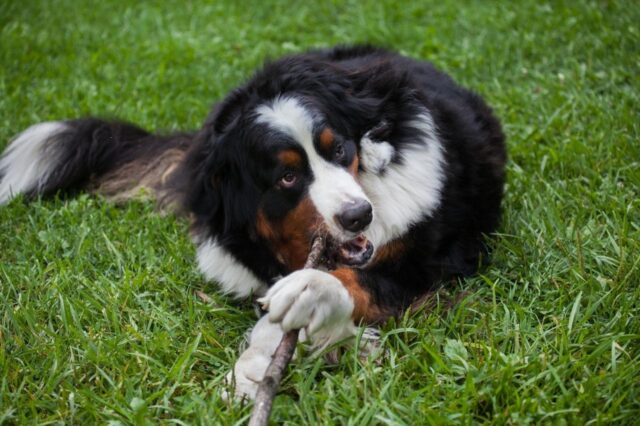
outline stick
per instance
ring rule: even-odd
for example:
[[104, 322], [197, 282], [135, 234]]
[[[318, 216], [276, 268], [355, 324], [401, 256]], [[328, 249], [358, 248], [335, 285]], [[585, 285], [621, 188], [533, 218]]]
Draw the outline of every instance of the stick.
[[214, 302], [212, 298], [210, 296], [203, 292], [199, 290], [196, 290], [194, 293], [200, 300], [206, 303], [212, 304]]
[[[299, 330], [289, 330], [282, 338], [265, 373], [264, 377], [258, 388], [250, 421], [248, 426], [267, 426], [269, 417], [275, 396], [280, 383], [284, 375], [284, 372], [294, 353], [297, 343], [299, 335]], [[314, 239], [310, 253], [304, 266], [305, 269], [317, 267], [321, 260], [325, 244], [324, 238], [319, 236]]]

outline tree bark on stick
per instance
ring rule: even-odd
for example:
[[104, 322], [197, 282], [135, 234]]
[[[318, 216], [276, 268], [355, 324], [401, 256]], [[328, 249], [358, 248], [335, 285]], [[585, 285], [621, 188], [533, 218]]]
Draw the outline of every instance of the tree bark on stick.
[[[266, 371], [263, 379], [258, 388], [251, 417], [249, 422], [249, 426], [267, 426], [274, 399], [287, 366], [293, 356], [297, 343], [299, 335], [299, 330], [295, 329], [285, 333], [280, 342]], [[312, 247], [304, 267], [305, 269], [317, 267], [321, 260], [325, 246], [325, 242], [323, 237], [317, 236], [312, 243]]]

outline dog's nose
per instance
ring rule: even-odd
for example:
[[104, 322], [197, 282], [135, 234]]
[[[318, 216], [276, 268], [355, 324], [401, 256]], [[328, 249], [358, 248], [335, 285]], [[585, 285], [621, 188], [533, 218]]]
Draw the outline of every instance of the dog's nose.
[[359, 200], [354, 203], [347, 205], [341, 213], [337, 215], [337, 220], [344, 230], [355, 232], [363, 231], [371, 222], [373, 217], [372, 214], [372, 207], [370, 203], [365, 200]]

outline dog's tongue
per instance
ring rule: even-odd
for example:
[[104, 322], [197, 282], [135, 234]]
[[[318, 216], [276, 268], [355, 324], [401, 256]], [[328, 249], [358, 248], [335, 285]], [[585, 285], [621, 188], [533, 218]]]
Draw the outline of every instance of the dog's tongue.
[[352, 266], [360, 266], [365, 264], [371, 257], [373, 253], [373, 245], [364, 235], [360, 234], [355, 238], [342, 244], [338, 247], [337, 254], [338, 262], [345, 265]]

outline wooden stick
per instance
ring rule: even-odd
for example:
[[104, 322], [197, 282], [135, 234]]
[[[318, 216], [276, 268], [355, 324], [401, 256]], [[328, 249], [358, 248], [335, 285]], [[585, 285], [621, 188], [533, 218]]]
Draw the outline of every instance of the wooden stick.
[[[250, 421], [248, 426], [267, 426], [274, 399], [280, 383], [284, 375], [285, 370], [293, 355], [296, 347], [299, 335], [299, 330], [289, 330], [282, 338], [265, 373], [264, 377], [258, 388]], [[304, 266], [305, 269], [317, 267], [320, 263], [324, 250], [325, 242], [323, 237], [319, 236], [314, 239], [310, 253]]]
[[210, 296], [203, 292], [199, 290], [196, 290], [194, 293], [200, 300], [206, 303], [211, 304], [214, 302], [212, 298]]

